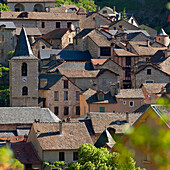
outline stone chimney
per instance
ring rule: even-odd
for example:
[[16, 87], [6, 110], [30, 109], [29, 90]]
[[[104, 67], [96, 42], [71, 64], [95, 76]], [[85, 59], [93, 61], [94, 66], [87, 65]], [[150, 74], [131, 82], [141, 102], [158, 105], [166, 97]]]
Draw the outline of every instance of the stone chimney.
[[129, 114], [130, 113], [126, 112], [126, 122], [129, 123]]
[[62, 121], [60, 121], [59, 124], [59, 132], [61, 136], [62, 134]]
[[40, 79], [40, 88], [45, 88], [43, 87], [47, 86], [47, 79]]

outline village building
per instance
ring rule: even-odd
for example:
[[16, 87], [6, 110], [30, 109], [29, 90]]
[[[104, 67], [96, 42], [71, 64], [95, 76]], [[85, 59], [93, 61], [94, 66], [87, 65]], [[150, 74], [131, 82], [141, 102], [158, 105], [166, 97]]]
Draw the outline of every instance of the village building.
[[169, 44], [169, 35], [167, 35], [163, 29], [163, 27], [156, 37], [156, 42], [160, 43], [167, 47]]
[[[153, 139], [155, 140], [159, 140], [159, 136], [160, 132], [164, 131], [165, 135], [168, 130], [169, 132], [169, 115], [170, 111], [168, 106], [156, 105], [151, 105], [135, 122], [132, 126], [134, 132], [140, 129], [142, 129], [142, 127], [145, 127], [149, 129], [148, 131], [142, 134], [139, 134], [143, 139], [144, 143], [141, 142], [138, 146], [132, 145], [132, 140], [130, 139], [135, 137], [138, 138], [138, 134], [136, 133], [136, 136], [131, 136], [126, 133], [126, 134], [122, 136], [121, 140], [116, 144], [115, 144], [110, 153], [114, 152], [118, 152], [121, 150], [120, 146], [122, 145], [131, 150], [134, 154], [134, 158], [137, 167], [144, 168], [151, 170], [154, 170], [162, 168], [163, 169], [169, 169], [169, 163], [167, 167], [161, 166], [159, 166], [158, 162], [154, 160], [154, 157], [157, 156], [156, 154], [160, 155], [160, 149], [159, 152], [155, 152], [155, 149], [158, 149], [160, 147], [154, 148], [152, 144], [149, 140], [153, 141]], [[166, 149], [161, 151], [165, 153], [165, 154], [161, 156], [166, 156], [162, 159], [167, 159], [168, 163], [169, 162], [169, 156], [170, 154], [167, 148], [164, 148]], [[165, 116], [166, 117], [168, 118], [166, 120]], [[145, 134], [147, 133], [148, 135]]]
[[39, 104], [41, 107], [45, 107], [48, 108], [57, 115], [60, 119], [71, 118], [75, 118], [80, 116], [80, 102], [79, 95], [81, 91], [81, 89], [69, 80], [68, 79], [68, 78], [62, 75], [50, 74], [40, 74], [39, 79]]

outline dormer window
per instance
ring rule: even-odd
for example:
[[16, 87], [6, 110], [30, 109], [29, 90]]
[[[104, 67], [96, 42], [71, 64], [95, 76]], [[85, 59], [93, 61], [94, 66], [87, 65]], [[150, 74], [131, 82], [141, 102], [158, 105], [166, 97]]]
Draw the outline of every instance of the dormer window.
[[103, 92], [99, 92], [98, 97], [99, 102], [100, 101], [104, 100], [104, 96]]

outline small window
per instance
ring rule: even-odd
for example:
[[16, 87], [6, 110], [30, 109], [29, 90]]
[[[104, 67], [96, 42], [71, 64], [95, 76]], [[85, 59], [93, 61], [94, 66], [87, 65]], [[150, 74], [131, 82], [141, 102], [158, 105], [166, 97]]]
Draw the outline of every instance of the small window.
[[54, 94], [54, 101], [58, 101], [59, 99], [58, 91], [55, 91]]
[[70, 28], [72, 23], [73, 22], [68, 22], [67, 24], [67, 28]]
[[113, 27], [113, 30], [116, 30], [116, 27]]
[[77, 38], [75, 40], [76, 42], [76, 46], [78, 43]]
[[71, 42], [71, 38], [69, 38], [69, 42]]
[[127, 67], [125, 69], [125, 77], [130, 77], [131, 75], [131, 68]]
[[22, 96], [28, 95], [28, 89], [25, 85], [22, 89]]
[[79, 101], [80, 99], [80, 95], [79, 97], [80, 93], [79, 91], [76, 91], [76, 101]]
[[63, 152], [59, 152], [59, 161], [65, 161], [65, 153]]
[[6, 41], [5, 40], [5, 38], [3, 34], [2, 36], [2, 42]]
[[76, 106], [76, 115], [80, 115], [80, 106]]
[[109, 47], [100, 47], [100, 56], [111, 56], [111, 48]]
[[126, 105], [126, 101], [123, 101], [123, 104]]
[[41, 28], [45, 28], [45, 22], [41, 22]]
[[68, 91], [64, 91], [64, 101], [68, 101]]
[[99, 100], [104, 100], [104, 98], [103, 94], [99, 94]]
[[64, 107], [64, 115], [68, 115], [69, 113], [69, 107]]
[[56, 28], [60, 28], [60, 22], [56, 22]]
[[78, 152], [73, 152], [73, 161], [74, 161], [78, 160]]
[[151, 69], [147, 69], [147, 75], [151, 75]]
[[44, 46], [43, 44], [42, 49], [45, 49], [45, 45]]
[[103, 10], [103, 14], [107, 14], [107, 10]]
[[1, 32], [4, 32], [5, 30], [4, 26], [2, 29], [1, 27]]
[[134, 107], [134, 101], [129, 101], [129, 105], [130, 107]]
[[59, 109], [59, 107], [54, 107], [54, 111], [55, 115], [58, 115]]
[[149, 60], [149, 58], [146, 58], [146, 62], [150, 61]]
[[131, 66], [131, 57], [128, 57], [127, 55], [126, 60], [126, 65]]
[[67, 89], [68, 87], [68, 80], [64, 80], [64, 88]]
[[146, 80], [145, 83], [154, 83], [154, 81], [152, 80]]
[[131, 24], [133, 24], [134, 20], [132, 18], [131, 20]]
[[25, 63], [22, 64], [22, 70], [21, 68], [22, 72], [22, 76], [27, 76], [27, 64]]
[[100, 112], [103, 113], [105, 112], [105, 107], [100, 107]]

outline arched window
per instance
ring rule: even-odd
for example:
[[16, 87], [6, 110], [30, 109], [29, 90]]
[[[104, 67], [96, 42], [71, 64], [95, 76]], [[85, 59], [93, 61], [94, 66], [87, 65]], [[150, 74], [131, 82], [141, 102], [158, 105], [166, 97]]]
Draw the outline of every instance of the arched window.
[[22, 96], [28, 95], [28, 89], [25, 85], [22, 89]]
[[22, 76], [27, 76], [27, 65], [28, 64], [24, 63], [22, 65]]

